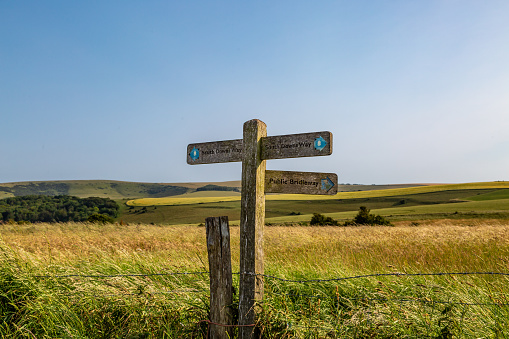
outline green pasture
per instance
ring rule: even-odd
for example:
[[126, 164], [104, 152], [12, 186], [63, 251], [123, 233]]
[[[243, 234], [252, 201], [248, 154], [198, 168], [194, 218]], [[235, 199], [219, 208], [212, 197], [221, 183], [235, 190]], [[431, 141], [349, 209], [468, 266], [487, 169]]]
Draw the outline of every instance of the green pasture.
[[477, 201], [492, 200], [505, 199], [509, 199], [509, 190], [505, 189], [500, 189], [502, 190], [498, 190], [485, 193], [480, 193], [474, 196], [468, 198], [468, 200]]
[[148, 183], [102, 180], [76, 180], [72, 181], [40, 181], [26, 182], [0, 183], [0, 199], [15, 196], [38, 195], [69, 195], [82, 198], [89, 197], [98, 197], [116, 199], [156, 198], [181, 195], [195, 191], [201, 187], [209, 185], [215, 185], [225, 187], [239, 187], [240, 183], [236, 181], [231, 182], [209, 183], [205, 182], [191, 183]]
[[0, 199], [2, 199], [12, 197], [15, 195], [13, 194], [8, 192], [0, 191]]
[[[498, 200], [491, 200], [450, 203], [426, 205], [372, 209], [370, 213], [379, 214], [386, 217], [390, 220], [429, 219], [437, 218], [435, 219], [450, 218], [454, 219], [463, 218], [484, 218], [509, 219], [509, 199], [502, 199]], [[266, 223], [280, 224], [287, 223], [297, 223], [308, 222], [311, 218], [312, 214], [305, 214], [301, 215], [291, 215], [266, 218]], [[343, 220], [352, 219], [357, 213], [356, 209], [355, 211], [350, 211], [327, 213], [323, 214], [337, 220]]]
[[[436, 192], [470, 190], [495, 189], [504, 189], [509, 188], [509, 182], [485, 182], [483, 183], [472, 183], [458, 184], [436, 185], [388, 189], [347, 192], [340, 192], [333, 196], [313, 195], [287, 194], [270, 194], [266, 196], [266, 201], [273, 200], [320, 200], [355, 199], [411, 195]], [[178, 196], [158, 198], [138, 199], [128, 201], [127, 205], [136, 206], [173, 205], [179, 205], [203, 203], [208, 203], [240, 200], [240, 196], [235, 197], [215, 196], [204, 196], [204, 197], [184, 195], [178, 195]]]
[[[332, 196], [290, 195], [266, 195], [266, 223], [294, 223], [309, 222], [313, 213], [320, 213], [342, 220], [352, 218], [357, 212], [360, 206], [366, 206], [374, 213], [386, 216], [393, 220], [416, 218], [414, 219], [437, 217], [458, 218], [462, 216], [470, 217], [474, 215], [481, 217], [509, 218], [509, 207], [506, 199], [509, 199], [509, 184], [505, 182], [483, 183], [427, 186], [342, 193]], [[195, 193], [166, 198], [129, 200], [123, 207], [121, 218], [124, 222], [177, 224], [181, 223], [192, 224], [203, 223], [206, 217], [226, 215], [234, 225], [240, 218], [240, 196], [227, 195], [223, 193], [234, 194], [229, 192], [222, 192], [223, 196], [209, 196], [217, 192], [206, 192], [208, 196], [199, 196]]]

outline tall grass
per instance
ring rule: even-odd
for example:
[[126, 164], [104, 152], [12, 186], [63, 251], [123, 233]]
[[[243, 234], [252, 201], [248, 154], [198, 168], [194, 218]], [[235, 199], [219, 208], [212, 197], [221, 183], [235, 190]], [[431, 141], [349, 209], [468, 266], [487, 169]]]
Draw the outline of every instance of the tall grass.
[[[384, 273], [493, 272], [509, 272], [509, 223], [502, 221], [433, 221], [422, 223], [399, 223], [394, 227], [265, 227], [265, 295], [258, 325], [268, 338], [362, 338], [367, 337], [392, 338], [509, 337], [508, 280], [506, 276], [480, 275], [409, 276], [391, 275], [327, 281], [308, 281]], [[199, 273], [175, 275], [171, 272], [202, 272], [208, 270], [206, 252], [205, 231], [204, 227], [141, 225], [96, 225], [68, 223], [70, 224], [0, 225], [0, 333], [2, 337], [52, 338], [56, 337], [83, 338], [128, 337], [132, 338], [197, 337], [206, 335], [206, 325], [199, 321], [208, 318], [208, 275]], [[239, 228], [231, 227], [233, 272], [238, 272]], [[238, 285], [238, 275], [234, 275], [234, 284]]]

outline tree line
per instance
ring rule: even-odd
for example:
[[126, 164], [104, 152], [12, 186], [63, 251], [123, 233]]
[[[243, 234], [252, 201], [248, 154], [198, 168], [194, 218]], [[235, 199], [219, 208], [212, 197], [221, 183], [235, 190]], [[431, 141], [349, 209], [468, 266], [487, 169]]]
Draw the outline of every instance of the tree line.
[[196, 191], [229, 191], [240, 192], [240, 189], [236, 187], [221, 186], [217, 185], [210, 184], [203, 186], [196, 189]]
[[79, 198], [74, 196], [62, 195], [55, 196], [33, 195], [23, 196], [6, 198], [0, 200], [0, 220], [7, 222], [11, 221], [18, 222], [71, 222], [69, 221], [79, 222], [95, 220], [99, 215], [104, 217], [102, 219], [112, 220], [118, 216], [119, 210], [119, 206], [115, 201], [108, 198], [91, 197], [87, 198]]
[[314, 213], [312, 219], [311, 217], [310, 225], [331, 226], [345, 226], [368, 225], [379, 225], [392, 226], [391, 222], [382, 216], [380, 215], [371, 214], [369, 209], [364, 206], [360, 206], [358, 213], [353, 220], [347, 220], [342, 224], [338, 221], [332, 218], [318, 213]]

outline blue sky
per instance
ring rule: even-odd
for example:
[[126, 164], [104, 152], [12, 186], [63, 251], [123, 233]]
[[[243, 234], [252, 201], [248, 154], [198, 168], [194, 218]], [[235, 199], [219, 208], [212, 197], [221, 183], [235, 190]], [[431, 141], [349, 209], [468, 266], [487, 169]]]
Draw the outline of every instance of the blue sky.
[[267, 161], [267, 169], [327, 172], [336, 172], [341, 183], [385, 184], [390, 183], [459, 182], [509, 180], [509, 1], [260, 1], [23, 1], [3, 0], [0, 6], [0, 182], [43, 180], [105, 179], [150, 182], [179, 182], [240, 180], [241, 165], [237, 163], [190, 166], [186, 164], [186, 148], [189, 143], [242, 138], [242, 123], [255, 118], [265, 121], [269, 136], [328, 130], [334, 134], [334, 151], [331, 156]]

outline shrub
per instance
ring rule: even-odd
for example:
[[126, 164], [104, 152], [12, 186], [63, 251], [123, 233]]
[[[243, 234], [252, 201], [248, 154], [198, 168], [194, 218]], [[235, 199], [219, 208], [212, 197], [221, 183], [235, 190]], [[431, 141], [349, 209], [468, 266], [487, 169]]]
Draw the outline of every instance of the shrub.
[[327, 217], [323, 215], [318, 213], [314, 213], [312, 219], [311, 217], [310, 225], [327, 225], [336, 226], [338, 225], [338, 221], [335, 220], [330, 217]]
[[114, 219], [109, 216], [105, 214], [100, 214], [96, 213], [91, 215], [87, 218], [87, 221], [93, 223], [102, 224], [113, 223], [114, 221]]
[[354, 217], [353, 221], [349, 220], [344, 223], [345, 226], [352, 225], [384, 225], [389, 226], [393, 224], [390, 221], [379, 215], [370, 214], [370, 210], [364, 206], [360, 206], [358, 214]]

